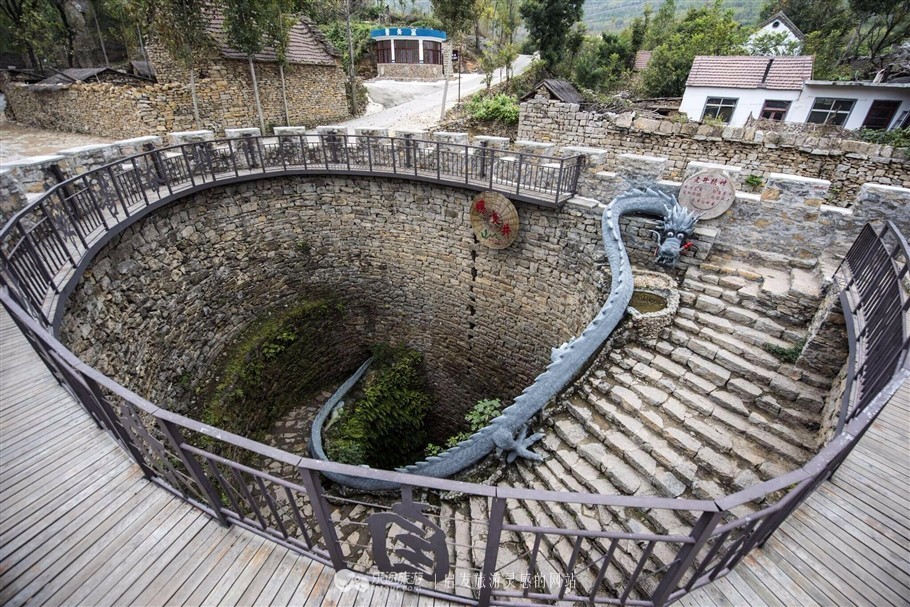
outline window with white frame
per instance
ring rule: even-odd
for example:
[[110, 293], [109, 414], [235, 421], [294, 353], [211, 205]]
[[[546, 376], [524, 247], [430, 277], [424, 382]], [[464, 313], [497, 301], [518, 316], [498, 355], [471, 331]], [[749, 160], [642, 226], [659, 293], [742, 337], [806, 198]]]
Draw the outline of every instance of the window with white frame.
[[840, 126], [846, 123], [847, 119], [855, 104], [856, 100], [852, 99], [818, 98], [817, 97], [807, 119], [807, 123], [826, 124]]
[[720, 119], [725, 123], [729, 123], [731, 119], [738, 101], [737, 98], [708, 97], [704, 109], [702, 120], [709, 119]]

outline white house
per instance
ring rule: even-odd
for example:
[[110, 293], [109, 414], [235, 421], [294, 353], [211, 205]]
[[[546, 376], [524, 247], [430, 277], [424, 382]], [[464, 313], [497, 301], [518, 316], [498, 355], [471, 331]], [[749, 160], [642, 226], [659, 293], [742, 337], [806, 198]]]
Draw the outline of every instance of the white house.
[[[746, 44], [751, 53], [755, 40], [763, 37], [774, 36], [779, 39], [778, 47], [772, 50], [771, 55], [800, 54], [805, 36], [799, 29], [783, 12], [779, 12], [757, 25], [757, 30], [752, 34]], [[797, 52], [788, 52], [792, 46]]]
[[715, 119], [734, 126], [743, 126], [750, 115], [775, 120], [789, 120], [788, 116], [791, 106], [800, 96], [804, 82], [812, 78], [813, 56], [696, 56], [687, 80], [686, 88], [679, 110], [693, 120]]
[[862, 128], [883, 129], [910, 128], [910, 83], [858, 81], [830, 81], [806, 80], [798, 99], [794, 101], [785, 120], [789, 122], [824, 123], [841, 125], [850, 130]]
[[679, 110], [693, 120], [718, 120], [732, 126], [743, 126], [750, 117], [798, 123], [813, 123], [837, 125], [849, 129], [869, 128], [886, 130], [910, 127], [910, 83], [862, 81], [827, 81], [811, 80], [813, 56], [696, 56], [687, 81], [686, 88]]

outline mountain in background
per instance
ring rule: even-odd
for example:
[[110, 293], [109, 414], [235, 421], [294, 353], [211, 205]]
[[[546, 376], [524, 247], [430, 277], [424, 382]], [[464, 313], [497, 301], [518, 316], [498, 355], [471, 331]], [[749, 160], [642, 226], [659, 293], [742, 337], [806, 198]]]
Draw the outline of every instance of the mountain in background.
[[[634, 18], [642, 15], [645, 5], [650, 4], [653, 12], [657, 10], [663, 0], [586, 0], [584, 6], [584, 23], [590, 32], [595, 33], [603, 31], [619, 31], [630, 25]], [[762, 2], [755, 0], [724, 0], [724, 7], [732, 9], [736, 20], [745, 25], [751, 25], [757, 23]], [[676, 0], [677, 11], [683, 13], [690, 8], [714, 4], [712, 0]], [[413, 2], [392, 3], [392, 7], [404, 9], [411, 6], [428, 13], [432, 10], [430, 0], [417, 0]]]
[[[633, 19], [642, 15], [646, 4], [650, 4], [652, 11], [656, 12], [662, 1], [646, 0], [586, 0], [584, 6], [584, 16], [583, 21], [590, 32], [610, 31], [614, 32], [619, 31], [630, 25]], [[762, 3], [755, 0], [724, 0], [723, 6], [733, 10], [735, 19], [745, 25], [751, 25], [757, 23]], [[712, 5], [714, 0], [676, 0], [677, 13], [683, 13], [691, 8]]]

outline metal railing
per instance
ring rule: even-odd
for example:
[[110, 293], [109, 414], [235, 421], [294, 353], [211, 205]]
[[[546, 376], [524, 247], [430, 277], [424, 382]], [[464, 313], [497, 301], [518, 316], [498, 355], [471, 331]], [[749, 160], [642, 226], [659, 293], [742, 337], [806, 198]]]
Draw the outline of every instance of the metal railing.
[[[140, 175], [159, 175], [172, 171], [184, 180], [166, 179], [159, 186], [168, 196], [148, 192], [146, 177], [114, 172], [111, 165], [59, 185], [20, 213], [0, 233], [0, 301], [56, 379], [133, 458], [148, 479], [227, 525], [237, 525], [335, 568], [355, 571], [374, 582], [470, 605], [524, 605], [573, 601], [595, 604], [662, 606], [730, 572], [755, 546], [761, 546], [798, 505], [839, 466], [907, 375], [908, 331], [906, 317], [906, 269], [897, 271], [899, 290], [875, 287], [893, 264], [876, 253], [883, 238], [868, 239], [866, 229], [842, 267], [850, 304], [843, 309], [859, 329], [852, 332], [853, 385], [847, 398], [850, 408], [840, 433], [802, 468], [716, 501], [556, 492], [464, 483], [320, 461], [296, 456], [159, 408], [84, 363], [54, 338], [52, 319], [59, 318], [69, 283], [76, 282], [100, 245], [125, 224], [165, 201], [196, 190], [196, 180], [218, 178], [211, 144], [181, 146], [179, 156], [168, 157], [163, 150], [123, 160]], [[321, 484], [321, 472], [390, 481], [401, 486], [393, 495], [367, 497], [328, 493]], [[235, 175], [270, 154], [267, 143], [227, 141], [230, 152], [248, 144], [243, 161], [231, 160]], [[316, 150], [324, 156], [320, 170], [339, 163], [346, 167], [352, 156], [344, 139], [335, 150], [324, 138]], [[396, 167], [427, 160], [417, 145], [385, 149]], [[645, 523], [646, 531], [634, 531], [623, 522], [634, 518]], [[465, 155], [466, 166], [480, 159], [486, 152]], [[221, 454], [241, 452], [244, 465]], [[470, 505], [449, 499], [455, 493], [468, 497]], [[430, 147], [429, 156], [445, 153], [442, 145]], [[883, 338], [883, 331], [900, 331], [899, 338]], [[893, 230], [906, 258], [906, 242]]]
[[849, 352], [846, 384], [839, 413], [835, 434], [839, 434], [846, 423], [856, 418], [888, 383], [896, 370], [906, 364], [907, 353], [910, 348], [910, 333], [908, 313], [910, 309], [910, 248], [905, 238], [890, 220], [877, 228], [866, 224], [834, 276], [841, 288], [840, 299], [847, 329]]
[[0, 262], [25, 295], [27, 307], [48, 324], [58, 327], [60, 318], [51, 314], [58, 300], [67, 298], [74, 284], [69, 280], [81, 273], [80, 262], [89, 259], [96, 250], [129, 225], [171, 200], [214, 186], [258, 179], [264, 176], [331, 174], [403, 178], [481, 191], [490, 190], [502, 192], [512, 199], [555, 208], [574, 196], [584, 156], [561, 158], [513, 152], [496, 148], [388, 137], [323, 134], [249, 137], [188, 143], [141, 153], [86, 172], [59, 183], [14, 216], [0, 232]]

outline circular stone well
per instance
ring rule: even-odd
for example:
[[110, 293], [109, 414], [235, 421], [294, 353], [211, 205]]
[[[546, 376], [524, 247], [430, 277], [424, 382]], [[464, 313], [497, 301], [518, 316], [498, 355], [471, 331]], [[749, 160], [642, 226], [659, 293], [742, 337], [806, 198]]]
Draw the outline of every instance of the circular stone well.
[[436, 405], [428, 424], [441, 439], [456, 431], [466, 411], [482, 398], [512, 399], [547, 366], [550, 349], [580, 332], [600, 306], [603, 294], [595, 277], [601, 252], [598, 214], [568, 206], [558, 210], [519, 205], [520, 234], [510, 248], [498, 252], [477, 244], [468, 217], [472, 191], [380, 178], [279, 178], [204, 190], [161, 209], [126, 229], [98, 254], [71, 296], [61, 329], [61, 339], [82, 359], [150, 400], [183, 413], [220, 353], [254, 320], [314, 294], [343, 301], [346, 323], [335, 349], [350, 354], [343, 364], [357, 365], [371, 343], [406, 343], [423, 353]]

